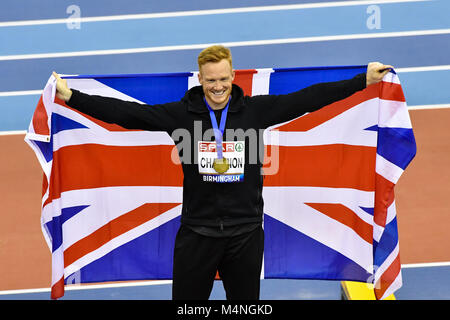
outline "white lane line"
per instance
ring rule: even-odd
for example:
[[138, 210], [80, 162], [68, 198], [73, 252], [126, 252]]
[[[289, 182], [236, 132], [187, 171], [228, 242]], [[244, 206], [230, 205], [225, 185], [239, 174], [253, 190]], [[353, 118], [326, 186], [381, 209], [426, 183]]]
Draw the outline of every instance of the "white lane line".
[[25, 130], [17, 130], [15, 131], [0, 131], [0, 136], [13, 135], [24, 135], [28, 132]]
[[435, 71], [450, 70], [450, 65], [439, 65], [437, 66], [433, 66], [415, 67], [399, 68], [395, 68], [395, 71], [398, 73], [417, 72]]
[[408, 106], [408, 110], [431, 110], [442, 109], [446, 109], [450, 108], [450, 104], [436, 104], [434, 105], [422, 105]]
[[[146, 281], [135, 281], [115, 283], [101, 284], [83, 284], [69, 285], [65, 286], [65, 290], [81, 290], [104, 289], [108, 288], [131, 287], [143, 286], [158, 285], [167, 285], [172, 283], [172, 280], [148, 280]], [[450, 261], [443, 262], [423, 263], [406, 264], [402, 264], [401, 269], [414, 268], [439, 267], [445, 266], [444, 267], [450, 266]], [[0, 291], [0, 295], [16, 294], [35, 293], [50, 292], [52, 288], [36, 288], [32, 289], [6, 290]]]
[[[68, 291], [77, 290], [81, 290], [104, 289], [109, 288], [132, 287], [143, 286], [160, 285], [164, 285], [171, 284], [173, 280], [149, 280], [147, 281], [126, 282], [103, 284], [84, 284], [66, 285], [64, 289]], [[37, 288], [33, 289], [6, 290], [0, 291], [0, 295], [16, 294], [35, 293], [50, 292], [52, 288]]]
[[445, 261], [447, 262], [442, 262], [426, 263], [422, 263], [406, 264], [402, 264], [401, 267], [402, 269], [407, 268], [418, 268], [431, 267], [435, 267], [450, 266], [450, 261]]
[[24, 91], [8, 91], [0, 92], [0, 97], [10, 96], [14, 96], [31, 95], [41, 95], [43, 90], [26, 90]]

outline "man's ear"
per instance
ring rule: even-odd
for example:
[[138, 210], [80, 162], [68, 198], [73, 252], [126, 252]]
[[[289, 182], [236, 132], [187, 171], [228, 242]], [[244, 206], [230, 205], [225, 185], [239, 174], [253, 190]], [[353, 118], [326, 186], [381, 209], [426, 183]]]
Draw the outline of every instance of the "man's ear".
[[235, 77], [235, 71], [233, 68], [232, 73], [232, 81], [234, 81]]
[[198, 80], [201, 85], [202, 82], [202, 76], [200, 70], [198, 73]]

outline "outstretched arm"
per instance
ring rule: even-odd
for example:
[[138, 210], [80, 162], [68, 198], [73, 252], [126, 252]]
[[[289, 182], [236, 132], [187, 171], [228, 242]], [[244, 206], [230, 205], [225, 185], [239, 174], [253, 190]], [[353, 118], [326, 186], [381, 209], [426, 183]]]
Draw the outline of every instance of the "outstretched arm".
[[66, 102], [68, 106], [102, 121], [109, 123], [114, 123], [128, 129], [138, 129], [154, 131], [164, 131], [169, 132], [177, 127], [177, 112], [179, 105], [178, 103], [171, 103], [152, 106], [135, 102], [125, 101], [119, 99], [94, 95], [89, 95], [74, 89], [69, 88], [65, 79], [61, 79], [57, 73], [53, 71], [53, 75], [56, 79], [56, 96]]
[[386, 73], [387, 74], [392, 66], [382, 64], [378, 62], [373, 62], [368, 64], [366, 72], [357, 75], [351, 79], [332, 82], [325, 82], [315, 84], [298, 91], [289, 94], [260, 96], [251, 98], [257, 106], [258, 113], [263, 119], [263, 126], [266, 127], [294, 119], [308, 112], [312, 112], [332, 103], [346, 98], [358, 91], [365, 89], [368, 86], [380, 82]]

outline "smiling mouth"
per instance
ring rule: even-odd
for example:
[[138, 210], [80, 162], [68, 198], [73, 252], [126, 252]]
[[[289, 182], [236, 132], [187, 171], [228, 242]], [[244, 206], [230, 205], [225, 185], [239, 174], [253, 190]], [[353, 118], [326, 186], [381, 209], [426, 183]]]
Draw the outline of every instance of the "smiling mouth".
[[215, 96], [221, 96], [225, 94], [226, 92], [226, 90], [224, 90], [222, 91], [216, 92], [212, 91], [212, 94]]

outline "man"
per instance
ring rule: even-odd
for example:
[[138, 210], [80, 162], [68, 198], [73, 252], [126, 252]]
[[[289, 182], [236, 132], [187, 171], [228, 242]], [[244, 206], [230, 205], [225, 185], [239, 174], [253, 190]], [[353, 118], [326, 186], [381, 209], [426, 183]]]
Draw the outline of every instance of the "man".
[[[349, 80], [317, 84], [287, 95], [244, 96], [242, 89], [232, 83], [235, 77], [230, 50], [222, 46], [213, 46], [203, 50], [198, 57], [199, 72], [198, 78], [201, 85], [190, 89], [181, 101], [151, 106], [104, 97], [88, 95], [68, 88], [67, 83], [54, 73], [57, 80], [57, 96], [73, 108], [108, 123], [115, 123], [125, 128], [158, 131], [167, 131], [178, 147], [181, 137], [173, 134], [176, 130], [183, 129], [190, 133], [191, 151], [195, 161], [180, 154], [184, 176], [181, 226], [176, 237], [174, 253], [172, 299], [208, 299], [210, 294], [217, 270], [222, 280], [228, 299], [259, 299], [260, 279], [264, 241], [264, 234], [262, 229], [263, 203], [262, 195], [263, 177], [261, 173], [262, 160], [251, 158], [252, 143], [247, 137], [233, 136], [234, 131], [262, 130], [276, 124], [291, 120], [307, 112], [312, 112], [335, 101], [343, 99], [371, 84], [379, 82], [392, 66], [375, 63], [369, 63], [366, 74], [360, 74]], [[246, 154], [242, 167], [231, 168], [232, 156], [224, 146], [231, 144]], [[194, 129], [201, 127], [202, 137], [195, 137]], [[214, 159], [208, 158], [208, 151], [213, 151]]]

